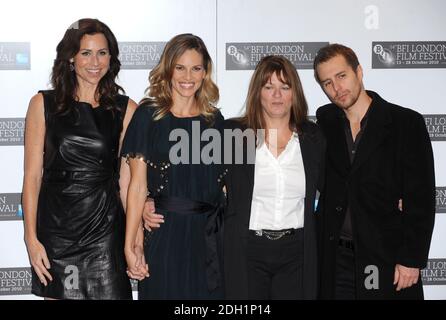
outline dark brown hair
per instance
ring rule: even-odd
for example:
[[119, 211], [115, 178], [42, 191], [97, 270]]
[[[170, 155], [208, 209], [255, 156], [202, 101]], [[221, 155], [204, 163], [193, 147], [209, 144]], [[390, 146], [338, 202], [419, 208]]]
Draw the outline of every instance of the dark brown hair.
[[340, 55], [344, 57], [348, 65], [350, 65], [352, 69], [356, 72], [359, 62], [357, 57], [354, 51], [350, 48], [340, 44], [334, 43], [336, 44], [330, 44], [326, 46], [321, 48], [318, 52], [314, 60], [313, 66], [314, 68], [314, 76], [318, 83], [320, 82], [317, 72], [317, 66], [322, 63], [326, 62], [336, 56]]
[[100, 105], [108, 109], [113, 109], [118, 108], [114, 101], [119, 92], [125, 92], [115, 81], [121, 65], [118, 59], [119, 51], [117, 40], [111, 30], [102, 22], [96, 19], [80, 19], [71, 25], [58, 45], [56, 49], [57, 55], [52, 68], [51, 82], [55, 92], [56, 108], [55, 113], [65, 113], [69, 111], [70, 105], [75, 97], [78, 84], [75, 72], [70, 69], [70, 60], [79, 52], [81, 39], [85, 35], [103, 34], [107, 40], [110, 57], [110, 64], [108, 72], [101, 79], [96, 89], [95, 96], [98, 98]]
[[299, 133], [301, 133], [302, 124], [307, 120], [308, 110], [308, 106], [304, 94], [301, 82], [297, 72], [295, 68], [289, 60], [282, 56], [265, 56], [258, 64], [251, 79], [246, 100], [246, 109], [245, 114], [241, 119], [247, 127], [255, 130], [262, 129], [266, 129], [266, 127], [261, 100], [261, 91], [263, 86], [270, 80], [274, 73], [279, 80], [288, 85], [291, 89], [293, 93], [290, 121], [290, 129]]

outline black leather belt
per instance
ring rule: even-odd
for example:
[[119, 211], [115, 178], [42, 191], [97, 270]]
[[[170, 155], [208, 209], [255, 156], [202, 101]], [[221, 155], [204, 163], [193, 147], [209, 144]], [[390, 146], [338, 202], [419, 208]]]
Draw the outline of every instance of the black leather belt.
[[344, 239], [340, 238], [338, 244], [339, 246], [352, 250], [354, 250], [354, 244], [353, 240]]

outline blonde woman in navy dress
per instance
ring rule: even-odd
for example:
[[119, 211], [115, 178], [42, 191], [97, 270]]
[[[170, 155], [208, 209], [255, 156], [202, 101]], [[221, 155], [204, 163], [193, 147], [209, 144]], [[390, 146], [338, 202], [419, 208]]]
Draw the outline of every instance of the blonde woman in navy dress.
[[[218, 238], [219, 227], [218, 223], [222, 193], [220, 164], [207, 164], [200, 158], [198, 163], [193, 163], [192, 144], [199, 143], [201, 151], [207, 143], [199, 141], [202, 132], [210, 127], [221, 131], [223, 124], [223, 117], [215, 106], [219, 96], [218, 89], [211, 79], [212, 69], [212, 61], [202, 40], [197, 36], [190, 34], [183, 34], [174, 37], [167, 43], [159, 63], [150, 73], [149, 97], [143, 101], [131, 120], [123, 145], [122, 155], [126, 157], [130, 166], [131, 176], [128, 192], [125, 252], [130, 276], [151, 274], [139, 284], [139, 299], [214, 299], [223, 297]], [[145, 236], [144, 250], [146, 265], [140, 254], [141, 243], [136, 240], [143, 234], [142, 213], [148, 190], [154, 200], [157, 212], [164, 214], [165, 222], [161, 227]], [[169, 136], [174, 129], [180, 129], [188, 134], [190, 149], [187, 161], [176, 164], [169, 160], [169, 150], [178, 141], [170, 141]], [[191, 141], [196, 135], [191, 132], [199, 127], [198, 141]]]

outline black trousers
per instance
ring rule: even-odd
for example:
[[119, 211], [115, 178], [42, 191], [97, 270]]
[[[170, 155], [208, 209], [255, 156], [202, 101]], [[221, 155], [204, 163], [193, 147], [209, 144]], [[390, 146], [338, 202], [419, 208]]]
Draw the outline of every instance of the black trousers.
[[336, 262], [336, 272], [335, 295], [335, 300], [356, 300], [356, 285], [355, 262], [355, 258], [354, 249], [340, 244], [337, 249]]
[[260, 300], [299, 299], [303, 298], [302, 276], [303, 264], [303, 228], [296, 230], [295, 234], [286, 235], [279, 239], [275, 240], [271, 240], [263, 236], [257, 236], [251, 231], [248, 238], [248, 244], [247, 248], [248, 254], [248, 289], [249, 299]]

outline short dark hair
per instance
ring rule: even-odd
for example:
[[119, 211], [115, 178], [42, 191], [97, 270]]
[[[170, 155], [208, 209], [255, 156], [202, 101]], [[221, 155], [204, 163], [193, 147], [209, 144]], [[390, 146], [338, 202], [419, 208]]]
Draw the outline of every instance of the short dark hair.
[[314, 75], [317, 82], [320, 82], [317, 72], [317, 66], [322, 63], [326, 62], [336, 56], [340, 55], [344, 57], [348, 65], [355, 71], [359, 65], [359, 61], [354, 51], [350, 48], [341, 44], [334, 43], [323, 47], [318, 51], [314, 60], [313, 66], [314, 70]]

